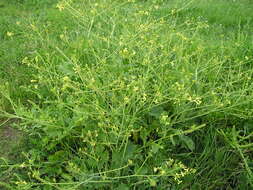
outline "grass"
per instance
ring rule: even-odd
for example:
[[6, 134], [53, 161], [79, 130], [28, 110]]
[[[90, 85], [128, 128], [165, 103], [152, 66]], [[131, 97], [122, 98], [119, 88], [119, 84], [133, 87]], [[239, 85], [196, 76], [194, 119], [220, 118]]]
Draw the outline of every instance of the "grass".
[[[0, 34], [0, 117], [4, 120], [17, 121], [13, 128], [22, 132], [25, 143], [16, 146], [15, 140], [8, 140], [9, 153], [4, 147], [6, 143], [6, 133], [0, 132], [1, 153], [4, 157], [0, 170], [6, 180], [0, 180], [0, 187], [8, 189], [36, 189], [40, 190], [63, 189], [117, 189], [121, 190], [134, 189], [253, 189], [252, 160], [252, 118], [253, 108], [252, 73], [252, 35], [253, 17], [251, 1], [190, 0], [118, 1], [109, 0], [83, 1], [79, 0], [71, 1], [13, 1], [0, 3]], [[1, 131], [14, 130], [4, 123], [1, 126]]]

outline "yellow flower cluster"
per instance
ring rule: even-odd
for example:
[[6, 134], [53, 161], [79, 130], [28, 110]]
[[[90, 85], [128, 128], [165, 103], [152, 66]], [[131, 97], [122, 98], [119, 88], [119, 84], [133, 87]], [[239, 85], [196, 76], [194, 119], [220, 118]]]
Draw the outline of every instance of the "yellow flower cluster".
[[9, 37], [11, 37], [15, 34], [13, 32], [9, 32], [9, 31], [5, 34]]
[[182, 180], [181, 179], [187, 175], [192, 174], [194, 174], [196, 171], [196, 169], [189, 168], [185, 166], [185, 165], [180, 162], [176, 164], [178, 165], [177, 166], [182, 169], [180, 172], [175, 174], [174, 179], [178, 184], [182, 183]]

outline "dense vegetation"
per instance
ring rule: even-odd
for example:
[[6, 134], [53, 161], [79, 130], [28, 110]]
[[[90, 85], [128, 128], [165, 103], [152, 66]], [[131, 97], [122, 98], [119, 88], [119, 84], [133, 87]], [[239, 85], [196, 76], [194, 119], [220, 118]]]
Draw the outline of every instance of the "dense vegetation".
[[120, 190], [135, 189], [169, 189], [173, 190], [232, 189], [253, 189], [253, 141], [253, 75], [253, 38], [252, 34], [253, 20], [253, 3], [249, 0], [92, 0], [42, 0], [11, 0], [0, 2], [0, 154], [0, 189], [34, 190], [116, 189]]

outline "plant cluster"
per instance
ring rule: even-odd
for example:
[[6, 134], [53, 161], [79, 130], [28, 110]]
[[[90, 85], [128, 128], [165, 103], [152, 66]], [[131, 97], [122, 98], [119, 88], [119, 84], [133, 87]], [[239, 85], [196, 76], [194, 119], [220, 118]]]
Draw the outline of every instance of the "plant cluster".
[[[0, 171], [12, 168], [15, 172], [9, 183], [0, 182], [4, 187], [12, 189], [36, 189], [40, 190], [61, 189], [117, 189], [121, 190], [134, 189], [215, 189], [225, 187], [250, 189], [253, 180], [252, 167], [252, 129], [253, 98], [251, 40], [249, 34], [251, 21], [242, 16], [240, 22], [228, 16], [218, 23], [220, 17], [224, 16], [222, 10], [213, 5], [208, 9], [206, 4], [211, 5], [211, 1], [180, 1], [158, 0], [149, 1], [133, 0], [126, 1], [102, 0], [91, 1], [65, 0], [53, 3], [42, 13], [38, 11], [22, 20], [16, 19], [15, 27], [6, 28], [1, 37], [7, 45], [22, 41], [16, 56], [16, 63], [21, 80], [17, 81], [16, 76], [8, 72], [7, 65], [3, 66], [7, 74], [0, 71], [0, 99], [1, 117], [19, 120], [17, 127], [28, 135], [29, 150], [23, 151], [22, 163], [12, 164], [4, 159], [0, 166]], [[221, 7], [230, 3], [233, 11], [237, 7], [244, 8], [247, 2], [231, 2], [218, 3]], [[13, 59], [5, 55], [0, 61]], [[210, 16], [214, 10], [218, 12], [216, 16]], [[205, 12], [210, 17], [203, 17]]]

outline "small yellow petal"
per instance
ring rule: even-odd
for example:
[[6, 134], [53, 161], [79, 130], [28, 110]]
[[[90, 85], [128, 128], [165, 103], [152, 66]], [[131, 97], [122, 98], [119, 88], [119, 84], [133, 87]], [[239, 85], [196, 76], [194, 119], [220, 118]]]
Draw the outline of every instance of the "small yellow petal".
[[10, 37], [14, 35], [14, 33], [13, 32], [9, 32], [9, 31], [5, 34]]

